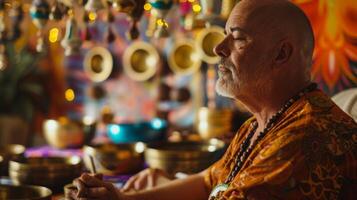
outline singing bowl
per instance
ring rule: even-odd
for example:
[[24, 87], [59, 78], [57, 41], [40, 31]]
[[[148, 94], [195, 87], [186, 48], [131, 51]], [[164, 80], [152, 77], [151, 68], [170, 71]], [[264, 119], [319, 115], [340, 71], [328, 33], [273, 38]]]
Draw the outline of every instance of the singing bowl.
[[45, 120], [43, 124], [43, 130], [45, 138], [48, 144], [53, 147], [61, 149], [66, 148], [75, 148], [80, 147], [90, 142], [93, 138], [95, 134], [96, 127], [96, 123], [90, 122], [92, 123], [85, 123], [80, 121], [72, 120], [62, 117], [57, 120], [53, 119]]
[[214, 53], [214, 49], [224, 38], [225, 37], [223, 28], [216, 26], [211, 26], [213, 27], [206, 28], [199, 32], [197, 36], [196, 42], [197, 48], [202, 60], [209, 64], [214, 64], [218, 63], [220, 59], [219, 56]]
[[148, 165], [152, 168], [158, 168], [164, 170], [170, 174], [174, 174], [178, 172], [189, 173], [196, 173], [208, 167], [220, 158], [223, 154], [225, 150], [225, 144], [222, 140], [212, 139], [211, 140], [198, 142], [162, 142], [154, 144], [148, 144], [145, 153], [145, 160]]
[[82, 165], [80, 157], [76, 156], [72, 156], [70, 157], [35, 157], [27, 158], [20, 160], [13, 160], [9, 162], [9, 174], [12, 181], [16, 184], [24, 184], [39, 185], [43, 186], [48, 187], [54, 190], [62, 189], [63, 185], [67, 184], [73, 181], [74, 178], [78, 177], [81, 173], [82, 169]]
[[139, 81], [145, 81], [149, 79], [154, 76], [158, 68], [160, 58], [158, 52], [154, 46], [148, 43], [139, 41], [133, 43], [124, 51], [123, 58], [123, 67], [125, 72], [128, 76], [134, 80]]
[[212, 108], [202, 107], [198, 110], [197, 114], [197, 118], [195, 123], [195, 127], [201, 138], [206, 139], [214, 138], [218, 138], [225, 135], [231, 131], [232, 125], [232, 121], [233, 113], [230, 109], [222, 108], [220, 109], [216, 108]]
[[111, 124], [107, 125], [107, 134], [111, 141], [116, 144], [125, 143], [129, 143], [141, 141], [142, 142], [153, 142], [163, 140], [165, 137], [166, 131], [168, 126], [166, 121], [158, 118], [156, 118], [150, 121], [145, 121], [133, 123], [129, 123]]
[[52, 194], [51, 190], [45, 187], [28, 185], [6, 185], [0, 184], [0, 199], [23, 200], [51, 200], [51, 196]]
[[181, 74], [183, 75], [187, 74], [191, 74], [197, 71], [200, 67], [202, 62], [201, 62], [199, 54], [195, 45], [193, 41], [189, 40], [183, 40], [175, 43], [172, 49], [169, 54], [169, 56], [168, 63], [172, 71], [177, 74]]
[[88, 51], [84, 58], [84, 70], [85, 72], [92, 81], [97, 82], [101, 82], [109, 78], [110, 74], [112, 73], [113, 67], [113, 59], [111, 53], [106, 48], [102, 47], [94, 47]]
[[8, 171], [9, 161], [15, 159], [19, 159], [23, 157], [24, 156], [25, 148], [23, 145], [15, 144], [8, 144], [10, 145], [0, 146], [0, 176], [6, 176], [8, 175]]
[[83, 147], [84, 156], [83, 158], [85, 165], [88, 170], [91, 170], [92, 166], [90, 157], [92, 157], [94, 162], [95, 167], [97, 172], [106, 175], [130, 174], [138, 171], [143, 168], [143, 152], [146, 146], [141, 141], [136, 143], [120, 144], [111, 144], [87, 145]]

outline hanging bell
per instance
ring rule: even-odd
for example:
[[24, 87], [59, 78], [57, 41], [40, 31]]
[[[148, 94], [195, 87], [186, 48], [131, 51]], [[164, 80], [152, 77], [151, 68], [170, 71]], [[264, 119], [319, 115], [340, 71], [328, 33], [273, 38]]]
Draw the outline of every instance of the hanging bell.
[[136, 5], [135, 1], [131, 0], [113, 0], [112, 5], [112, 6], [117, 12], [130, 13], [131, 13]]
[[129, 31], [127, 33], [126, 31], [126, 36], [128, 39], [129, 40], [134, 40], [138, 38], [139, 36], [139, 31], [137, 27], [137, 21], [132, 20]]
[[76, 20], [75, 21], [74, 17], [70, 17], [67, 21], [66, 26], [66, 30], [65, 35], [62, 41], [61, 40], [61, 45], [63, 46], [65, 50], [64, 54], [67, 56], [77, 54], [80, 52], [81, 40], [78, 36], [78, 28]]
[[49, 17], [52, 20], [56, 20], [58, 21], [62, 19], [63, 15], [63, 13], [58, 2], [56, 2], [54, 6], [51, 9], [51, 11]]
[[168, 26], [166, 21], [164, 19], [168, 12], [171, 8], [173, 4], [173, 1], [171, 0], [149, 0], [149, 4], [150, 3], [152, 7], [151, 14], [157, 17], [160, 20], [157, 20], [158, 25], [154, 33], [154, 37], [165, 37], [169, 36], [169, 33], [167, 29]]
[[167, 23], [163, 19], [159, 19], [158, 21], [157, 19], [157, 24], [158, 24], [154, 33], [154, 37], [156, 38], [160, 38], [167, 37], [170, 35], [167, 29], [168, 27]]
[[98, 12], [97, 11], [105, 8], [101, 0], [88, 0], [84, 7], [86, 11], [94, 12]]
[[33, 22], [38, 29], [43, 29], [46, 24], [49, 18], [49, 11], [50, 13], [49, 4], [45, 1], [47, 0], [34, 0], [32, 3], [30, 10], [30, 14]]
[[108, 27], [107, 31], [105, 35], [105, 39], [107, 43], [111, 43], [115, 41], [115, 34], [114, 34], [112, 29], [109, 24]]

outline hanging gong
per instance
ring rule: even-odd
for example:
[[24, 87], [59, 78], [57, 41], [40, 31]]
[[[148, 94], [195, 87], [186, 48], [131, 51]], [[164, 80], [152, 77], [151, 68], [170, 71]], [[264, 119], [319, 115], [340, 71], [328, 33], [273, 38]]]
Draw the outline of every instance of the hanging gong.
[[111, 54], [108, 49], [101, 47], [95, 47], [91, 49], [90, 49], [85, 56], [84, 61], [84, 70], [90, 79], [95, 82], [101, 82], [107, 79], [110, 75], [113, 69], [113, 59]]
[[218, 63], [220, 58], [214, 53], [214, 49], [224, 38], [225, 37], [223, 28], [216, 26], [211, 26], [213, 27], [206, 28], [199, 32], [196, 39], [197, 43], [197, 47], [201, 56], [202, 60], [209, 64], [214, 64]]
[[202, 62], [201, 61], [200, 56], [197, 50], [195, 43], [191, 40], [186, 39], [186, 40], [177, 41], [174, 45], [172, 49], [169, 54], [168, 63], [173, 72], [177, 74], [187, 75], [188, 74], [192, 74], [196, 72], [200, 67]]
[[146, 42], [141, 41], [137, 41], [128, 46], [123, 55], [123, 67], [125, 72], [128, 76], [134, 80], [139, 81], [145, 81], [149, 79], [154, 76], [158, 68], [159, 62], [159, 54], [154, 46]]

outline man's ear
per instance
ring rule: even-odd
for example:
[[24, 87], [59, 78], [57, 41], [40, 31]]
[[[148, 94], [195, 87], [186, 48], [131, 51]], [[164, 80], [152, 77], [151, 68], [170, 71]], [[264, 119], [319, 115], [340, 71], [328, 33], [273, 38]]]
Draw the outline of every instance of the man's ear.
[[274, 61], [275, 61], [276, 64], [279, 65], [286, 63], [291, 57], [293, 51], [293, 47], [292, 47], [291, 43], [287, 42], [288, 41], [283, 41], [280, 46], [278, 50], [277, 54]]

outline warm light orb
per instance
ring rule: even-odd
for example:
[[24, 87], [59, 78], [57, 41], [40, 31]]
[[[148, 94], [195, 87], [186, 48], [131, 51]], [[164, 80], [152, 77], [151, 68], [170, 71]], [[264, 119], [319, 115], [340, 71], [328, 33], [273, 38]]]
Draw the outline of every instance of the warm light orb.
[[97, 14], [94, 12], [89, 12], [88, 17], [90, 21], [95, 21], [97, 17]]
[[49, 41], [52, 43], [54, 43], [58, 41], [59, 31], [59, 29], [57, 28], [52, 28], [49, 32]]
[[192, 6], [192, 10], [196, 13], [199, 13], [201, 10], [201, 6], [198, 4], [196, 4]]
[[65, 97], [67, 101], [73, 101], [75, 98], [75, 94], [73, 90], [71, 89], [67, 89], [65, 92]]
[[146, 3], [144, 6], [144, 10], [148, 11], [151, 10], [152, 7], [150, 3]]

